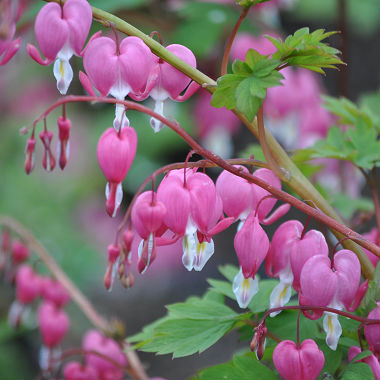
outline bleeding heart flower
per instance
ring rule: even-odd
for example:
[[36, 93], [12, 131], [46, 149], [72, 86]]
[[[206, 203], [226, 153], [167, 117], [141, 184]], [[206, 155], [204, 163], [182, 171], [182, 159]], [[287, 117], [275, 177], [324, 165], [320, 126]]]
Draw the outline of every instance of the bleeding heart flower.
[[69, 329], [70, 325], [69, 317], [67, 315], [63, 310], [58, 308], [51, 303], [47, 302], [43, 302], [38, 311], [38, 322], [44, 345], [51, 348], [60, 344]]
[[[164, 101], [169, 98], [176, 101], [183, 101], [188, 99], [200, 87], [195, 81], [190, 85], [184, 95], [179, 95], [188, 86], [191, 81], [190, 78], [174, 67], [157, 56], [153, 56], [152, 76], [155, 78], [152, 82], [151, 88], [137, 96], [131, 95], [131, 97], [137, 100], [141, 100], [145, 98], [149, 95], [154, 99], [155, 103], [154, 111], [163, 116]], [[196, 59], [191, 50], [184, 46], [177, 44], [166, 46], [166, 49], [190, 65], [196, 68]], [[159, 132], [162, 128], [162, 123], [158, 120], [152, 117], [151, 124], [155, 132]]]
[[258, 282], [256, 274], [261, 264], [267, 255], [269, 247], [269, 240], [265, 232], [261, 227], [257, 216], [252, 212], [248, 217], [240, 230], [236, 234], [234, 240], [234, 245], [238, 258], [241, 269], [235, 278], [233, 284], [233, 290], [240, 307], [246, 307], [258, 290]]
[[325, 360], [323, 352], [318, 347], [316, 343], [311, 339], [308, 339], [303, 341], [300, 347], [297, 347], [295, 343], [289, 340], [285, 340], [279, 343], [275, 348], [273, 352], [273, 362], [277, 370], [285, 380], [316, 380], [324, 365]]
[[[371, 350], [377, 357], [380, 361], [380, 326], [375, 324], [371, 324], [373, 325], [366, 325], [364, 328], [364, 334], [369, 346]], [[380, 302], [376, 302], [378, 306], [374, 309], [368, 314], [368, 318], [373, 319], [380, 319]]]
[[92, 22], [92, 11], [90, 6], [86, 0], [68, 0], [62, 5], [55, 3], [50, 3], [43, 6], [37, 16], [35, 23], [35, 34], [40, 48], [46, 59], [42, 59], [36, 47], [28, 43], [27, 49], [30, 56], [38, 63], [42, 65], [47, 65], [51, 63], [55, 60], [54, 67], [54, 74], [57, 81], [57, 87], [61, 94], [66, 94], [73, 77], [73, 72], [71, 67], [69, 61], [73, 54], [80, 56]]
[[107, 212], [110, 216], [115, 217], [121, 203], [123, 195], [122, 187], [121, 183], [124, 179], [134, 159], [137, 146], [137, 136], [135, 130], [129, 126], [121, 129], [118, 134], [113, 128], [109, 128], [103, 133], [98, 142], [97, 149], [97, 156], [100, 168], [101, 168], [107, 180], [106, 191], [106, 208]]
[[[327, 256], [317, 255], [308, 260], [303, 267], [301, 274], [301, 294], [300, 303], [324, 307], [330, 307], [338, 309], [349, 308], [355, 297], [359, 289], [360, 277], [360, 264], [358, 259], [354, 253], [348, 250], [341, 250], [335, 254], [332, 264]], [[333, 313], [325, 312], [325, 316], [323, 324], [326, 334], [326, 343], [331, 349], [335, 350], [342, 331], [337, 315]], [[322, 313], [317, 311], [314, 317], [320, 317]], [[309, 317], [307, 313], [304, 314]]]
[[99, 379], [98, 374], [95, 368], [90, 366], [86, 366], [78, 362], [72, 361], [66, 364], [63, 371], [64, 379], [65, 380], [95, 380]]
[[[113, 340], [107, 337], [95, 330], [89, 330], [86, 334], [83, 340], [82, 347], [85, 351], [95, 351], [105, 356], [110, 358], [121, 366], [126, 367], [127, 365], [127, 360], [120, 346]], [[124, 374], [122, 370], [109, 361], [99, 356], [90, 353], [85, 355], [86, 365], [95, 368], [98, 373], [100, 379], [105, 379], [120, 380], [123, 378]]]
[[[111, 95], [119, 100], [123, 100], [130, 92], [138, 94], [146, 90], [146, 88], [152, 65], [152, 54], [150, 50], [140, 38], [132, 36], [123, 39], [119, 46], [119, 42], [107, 37], [101, 37], [93, 39], [88, 45], [85, 50], [83, 64], [90, 80], [102, 96]], [[115, 117], [113, 125], [117, 131], [124, 126], [128, 126], [129, 122], [125, 115], [124, 105], [116, 104]]]

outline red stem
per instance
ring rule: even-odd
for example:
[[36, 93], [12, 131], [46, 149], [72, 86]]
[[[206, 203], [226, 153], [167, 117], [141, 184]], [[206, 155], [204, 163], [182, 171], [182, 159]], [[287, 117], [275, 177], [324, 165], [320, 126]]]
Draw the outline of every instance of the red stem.
[[222, 59], [221, 70], [221, 76], [225, 75], [227, 72], [228, 59], [232, 45], [238, 30], [242, 22], [248, 13], [248, 12], [250, 8], [248, 7], [243, 8], [243, 9], [241, 14], [235, 25], [233, 30], [227, 43], [225, 51]]
[[239, 169], [231, 165], [226, 161], [212, 152], [204, 148], [198, 143], [175, 121], [171, 121], [142, 105], [131, 101], [123, 101], [111, 98], [87, 96], [72, 96], [63, 97], [45, 111], [39, 118], [35, 120], [32, 126], [35, 126], [42, 118], [47, 116], [52, 110], [64, 103], [83, 102], [100, 102], [116, 104], [117, 103], [122, 104], [126, 107], [146, 114], [159, 120], [170, 128], [180, 136], [200, 155], [215, 163], [218, 166], [266, 190], [276, 198], [291, 205], [316, 219], [324, 224], [357, 242], [361, 246], [369, 250], [380, 257], [380, 247], [373, 243], [365, 239], [359, 234], [330, 217], [315, 209], [289, 194], [248, 173], [241, 172]]
[[367, 325], [378, 324], [380, 325], [380, 319], [370, 319], [358, 316], [357, 315], [340, 310], [328, 307], [324, 307], [309, 305], [300, 305], [296, 306], [286, 306], [273, 308], [266, 311], [263, 316], [261, 321], [258, 326], [265, 325], [265, 321], [269, 314], [279, 311], [288, 310], [312, 310], [329, 312], [337, 314], [357, 321], [363, 324]]

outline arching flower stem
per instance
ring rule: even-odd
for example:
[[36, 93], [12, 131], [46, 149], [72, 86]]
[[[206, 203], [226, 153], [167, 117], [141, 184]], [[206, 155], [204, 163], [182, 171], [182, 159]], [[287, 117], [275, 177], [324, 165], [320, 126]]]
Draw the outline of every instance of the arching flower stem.
[[[302, 211], [336, 231], [345, 236], [349, 237], [361, 246], [369, 250], [380, 257], [380, 247], [373, 243], [365, 239], [359, 234], [322, 212], [311, 207], [300, 200], [289, 194], [248, 173], [245, 173], [230, 164], [219, 156], [204, 148], [197, 142], [175, 121], [171, 121], [142, 105], [131, 101], [124, 101], [111, 98], [87, 96], [67, 96], [60, 99], [43, 113], [33, 122], [32, 127], [33, 127], [53, 110], [64, 103], [85, 102], [90, 102], [119, 103], [130, 109], [142, 112], [161, 121], [185, 140], [195, 152], [213, 162], [218, 166], [232, 173], [245, 179], [249, 182], [253, 183], [271, 193], [274, 197], [287, 203]], [[373, 266], [365, 254], [361, 251], [355, 252], [360, 260], [363, 274], [367, 278], [371, 280], [374, 274], [374, 270]]]

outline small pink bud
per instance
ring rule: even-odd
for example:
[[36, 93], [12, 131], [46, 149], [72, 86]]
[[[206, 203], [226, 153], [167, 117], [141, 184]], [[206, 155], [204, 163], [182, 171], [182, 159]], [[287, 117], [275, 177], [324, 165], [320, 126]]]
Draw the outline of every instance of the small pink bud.
[[295, 343], [289, 340], [285, 340], [279, 343], [275, 348], [273, 354], [273, 362], [277, 370], [285, 380], [315, 380], [319, 375], [324, 365], [325, 360], [323, 352], [318, 347], [316, 343], [312, 339], [304, 340], [298, 349]]
[[50, 171], [54, 170], [55, 166], [56, 163], [55, 158], [51, 151], [51, 142], [53, 137], [53, 133], [50, 131], [45, 130], [41, 132], [40, 132], [39, 136], [43, 144], [44, 148], [44, 152], [43, 159], [42, 163], [44, 168], [46, 171]]
[[36, 141], [33, 135], [27, 140], [27, 142], [25, 151], [26, 155], [26, 159], [25, 162], [24, 167], [26, 174], [30, 174], [34, 167], [35, 161], [35, 147]]
[[116, 273], [116, 272], [118, 265], [118, 258], [119, 260], [121, 250], [119, 246], [113, 245], [112, 244], [107, 247], [108, 253], [108, 264], [104, 278], [104, 284], [107, 290], [111, 291]]
[[68, 331], [70, 326], [69, 318], [66, 313], [62, 310], [56, 307], [51, 303], [47, 302], [43, 302], [38, 310], [38, 320], [43, 342], [46, 346], [51, 348], [58, 345], [61, 342]]
[[59, 165], [62, 170], [63, 170], [67, 163], [67, 161], [69, 157], [69, 153], [70, 149], [69, 140], [71, 126], [71, 122], [69, 119], [63, 118], [62, 116], [58, 118], [58, 126], [59, 132], [58, 136], [59, 140], [58, 145], [58, 153], [57, 155], [59, 159]]
[[17, 240], [12, 243], [11, 253], [12, 251], [12, 259], [13, 263], [17, 265], [18, 264], [28, 259], [30, 252], [28, 247], [19, 241]]

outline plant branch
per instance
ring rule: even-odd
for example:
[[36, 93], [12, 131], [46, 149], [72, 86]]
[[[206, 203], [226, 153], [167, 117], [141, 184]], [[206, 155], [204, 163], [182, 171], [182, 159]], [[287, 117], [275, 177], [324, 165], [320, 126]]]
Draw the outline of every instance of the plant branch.
[[315, 310], [333, 313], [358, 321], [365, 325], [380, 324], [380, 319], [371, 319], [358, 316], [352, 313], [344, 312], [344, 311], [329, 307], [325, 307], [309, 305], [297, 305], [293, 306], [285, 306], [273, 308], [266, 311], [263, 316], [258, 326], [265, 325], [265, 320], [271, 313], [286, 310], [299, 310], [304, 311]]
[[224, 53], [221, 65], [221, 71], [220, 75], [222, 76], [226, 74], [227, 72], [228, 60], [231, 48], [236, 35], [241, 24], [244, 19], [247, 15], [249, 11], [250, 7], [244, 7], [241, 12], [240, 16], [235, 25], [227, 43]]
[[[93, 325], [99, 330], [112, 335], [113, 329], [111, 325], [106, 319], [99, 315], [85, 295], [81, 292], [51, 256], [43, 245], [34, 237], [32, 233], [16, 220], [8, 216], [0, 215], [0, 226], [4, 226], [14, 231], [22, 238], [29, 248], [33, 250], [53, 275], [64, 287], [69, 293], [71, 298], [82, 311]], [[136, 353], [127, 346], [126, 354], [130, 367], [130, 372], [136, 380], [146, 380], [148, 377], [144, 370], [142, 365], [139, 360]]]
[[[33, 124], [33, 127], [40, 120], [47, 116], [52, 110], [64, 103], [83, 102], [91, 102], [96, 101], [115, 104], [116, 103], [123, 104], [127, 109], [131, 109], [142, 112], [159, 120], [169, 127], [186, 141], [191, 147], [195, 151], [200, 155], [215, 163], [216, 165], [265, 189], [276, 198], [288, 203], [338, 232], [340, 236], [346, 236], [357, 241], [359, 245], [369, 250], [380, 257], [380, 247], [373, 243], [363, 238], [362, 236], [319, 210], [317, 210], [289, 194], [248, 173], [244, 173], [212, 152], [204, 148], [198, 143], [175, 121], [171, 121], [142, 105], [131, 101], [123, 101], [111, 98], [106, 98], [86, 96], [67, 96], [61, 98], [53, 105], [40, 115]], [[361, 263], [364, 276], [369, 279], [373, 279], [374, 273], [374, 269], [372, 264], [364, 253], [360, 250], [357, 254]], [[283, 153], [291, 163], [292, 162], [285, 152]], [[349, 242], [355, 244], [353, 241], [346, 241], [345, 244]], [[300, 180], [300, 186], [305, 184]], [[319, 193], [312, 187], [318, 195]]]
[[[92, 7], [93, 16], [96, 20], [107, 26], [109, 22], [113, 22], [117, 30], [128, 35], [136, 36], [142, 39], [155, 55], [161, 58], [188, 76], [211, 93], [215, 91], [217, 84], [214, 80], [185, 62], [166, 49], [160, 44], [130, 24], [115, 16], [98, 8]], [[274, 137], [266, 130], [266, 140], [269, 147], [275, 160], [285, 173], [285, 177], [284, 182], [303, 199], [310, 199], [316, 204], [318, 208], [331, 218], [335, 219], [339, 224], [343, 223], [340, 217], [331, 206], [305, 176], [301, 172]], [[366, 278], [373, 279], [374, 273], [374, 268], [372, 264], [360, 247], [352, 241], [349, 240], [344, 242], [344, 247], [355, 252], [359, 259], [362, 267], [362, 271]], [[233, 111], [254, 135], [258, 138], [258, 130], [256, 121], [251, 122], [242, 114], [233, 109]], [[336, 229], [332, 231], [339, 241], [343, 237], [342, 233]], [[54, 1], [58, 3], [61, 0], [45, 0], [48, 1]], [[376, 249], [378, 256], [380, 251]]]

